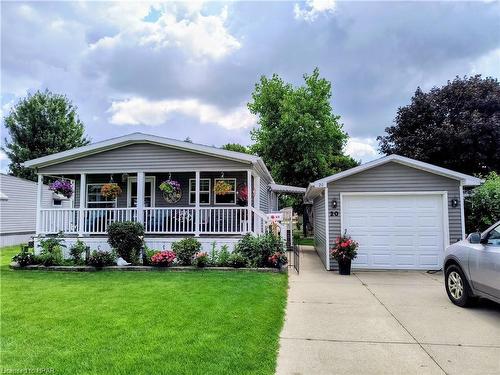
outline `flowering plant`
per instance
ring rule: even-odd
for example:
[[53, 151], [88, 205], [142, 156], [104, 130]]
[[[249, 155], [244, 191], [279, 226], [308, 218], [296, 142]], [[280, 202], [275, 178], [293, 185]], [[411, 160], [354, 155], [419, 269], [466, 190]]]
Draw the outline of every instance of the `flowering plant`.
[[162, 191], [164, 199], [169, 203], [174, 203], [178, 202], [181, 198], [182, 194], [181, 184], [177, 181], [169, 179], [164, 181], [159, 185], [159, 189]]
[[233, 190], [233, 186], [229, 183], [225, 181], [221, 180], [218, 180], [215, 184], [213, 189], [216, 195], [225, 195], [232, 191]]
[[49, 187], [50, 190], [56, 192], [54, 193], [60, 194], [67, 198], [71, 198], [73, 194], [73, 187], [72, 183], [68, 180], [66, 180], [58, 179], [50, 184]]
[[106, 198], [109, 199], [115, 199], [122, 194], [122, 190], [118, 184], [114, 183], [107, 183], [102, 185], [101, 190], [101, 195]]
[[201, 268], [202, 267], [204, 267], [208, 265], [209, 261], [208, 253], [206, 252], [197, 252], [194, 256], [193, 261], [193, 265], [194, 265]]
[[274, 253], [268, 258], [269, 263], [274, 267], [279, 268], [283, 265], [287, 263], [287, 256], [282, 252], [278, 251]]
[[336, 238], [334, 246], [330, 252], [334, 259], [338, 261], [338, 262], [355, 259], [357, 257], [357, 253], [358, 243], [350, 238], [352, 237], [345, 235], [340, 236]]
[[170, 250], [166, 250], [164, 251], [158, 252], [151, 256], [151, 262], [153, 265], [162, 266], [166, 267], [171, 266], [176, 258], [176, 253]]

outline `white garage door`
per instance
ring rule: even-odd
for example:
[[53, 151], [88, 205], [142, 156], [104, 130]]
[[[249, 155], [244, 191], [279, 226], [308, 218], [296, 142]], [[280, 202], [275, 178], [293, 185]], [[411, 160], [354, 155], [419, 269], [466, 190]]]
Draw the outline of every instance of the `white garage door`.
[[387, 269], [440, 269], [444, 245], [443, 210], [443, 196], [438, 194], [414, 195], [350, 195], [342, 194], [342, 233], [346, 228], [348, 234], [359, 243], [358, 257], [353, 264], [354, 268]]

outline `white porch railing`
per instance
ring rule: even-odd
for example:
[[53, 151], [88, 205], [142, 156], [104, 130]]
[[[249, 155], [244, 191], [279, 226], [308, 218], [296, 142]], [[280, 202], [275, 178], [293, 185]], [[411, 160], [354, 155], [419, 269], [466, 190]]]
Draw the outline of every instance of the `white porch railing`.
[[101, 234], [106, 234], [109, 224], [114, 222], [133, 221], [137, 221], [137, 210], [134, 208], [86, 208], [84, 211], [84, 227], [83, 229], [84, 233]]
[[[232, 234], [241, 234], [252, 232], [259, 234], [263, 232], [268, 224], [266, 215], [261, 211], [254, 208], [244, 207], [201, 207], [197, 209], [193, 207], [161, 207], [156, 208], [143, 208], [144, 214], [143, 222], [146, 234], [217, 234], [221, 235]], [[137, 208], [84, 208], [82, 213], [80, 209], [40, 209], [40, 225], [39, 233], [44, 234], [51, 234], [61, 232], [69, 234], [106, 234], [109, 225], [114, 222], [133, 221], [138, 221]], [[196, 228], [196, 214], [199, 214], [199, 228]], [[83, 218], [83, 222], [80, 226], [80, 218]]]
[[62, 232], [71, 234], [78, 233], [79, 227], [79, 209], [62, 209], [57, 208], [53, 209], [40, 209], [40, 218], [41, 222], [39, 231], [44, 234], [49, 233], [55, 233]]

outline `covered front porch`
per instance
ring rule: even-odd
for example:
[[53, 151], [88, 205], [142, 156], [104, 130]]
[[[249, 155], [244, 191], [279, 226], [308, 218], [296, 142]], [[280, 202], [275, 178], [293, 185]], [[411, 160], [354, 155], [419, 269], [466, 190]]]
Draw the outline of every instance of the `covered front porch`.
[[[157, 237], [177, 235], [196, 236], [242, 235], [246, 233], [262, 234], [268, 222], [266, 214], [261, 208], [261, 199], [271, 202], [273, 192], [266, 186], [261, 185], [261, 178], [252, 170], [212, 170], [178, 171], [91, 173], [48, 175], [42, 173], [38, 174], [38, 184], [37, 235], [47, 235], [61, 233], [65, 236], [96, 237], [105, 235], [110, 224], [114, 222], [132, 221], [143, 223], [146, 235]], [[42, 184], [57, 179], [70, 181], [75, 191], [64, 207], [43, 197]], [[180, 196], [173, 200], [166, 197], [160, 186], [165, 181], [175, 181], [179, 183]], [[101, 190], [104, 184], [117, 184], [122, 192], [113, 199], [103, 196]], [[222, 181], [231, 188], [224, 194], [217, 194], [213, 188]]]

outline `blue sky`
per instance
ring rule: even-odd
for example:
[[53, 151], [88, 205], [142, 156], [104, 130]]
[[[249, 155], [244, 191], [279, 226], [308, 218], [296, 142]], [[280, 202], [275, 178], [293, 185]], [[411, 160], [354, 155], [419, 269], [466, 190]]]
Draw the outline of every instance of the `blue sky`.
[[[417, 86], [427, 89], [460, 75], [480, 74], [500, 78], [500, 2], [339, 2], [332, 0], [302, 2], [197, 2], [181, 3], [131, 2], [2, 2], [1, 110], [4, 117], [16, 101], [30, 91], [48, 88], [54, 92], [66, 94], [74, 103], [90, 137], [95, 141], [139, 131], [180, 139], [189, 137], [195, 142], [218, 146], [228, 142], [250, 143], [249, 133], [257, 121], [245, 108], [255, 84], [261, 75], [279, 74], [287, 81], [300, 85], [303, 73], [311, 73], [315, 66], [333, 85], [332, 105], [351, 137], [346, 151], [357, 159], [368, 161], [378, 156], [376, 138], [392, 123], [398, 106], [408, 103]], [[2, 141], [6, 134], [2, 123]], [[2, 171], [7, 162], [2, 159]]]

